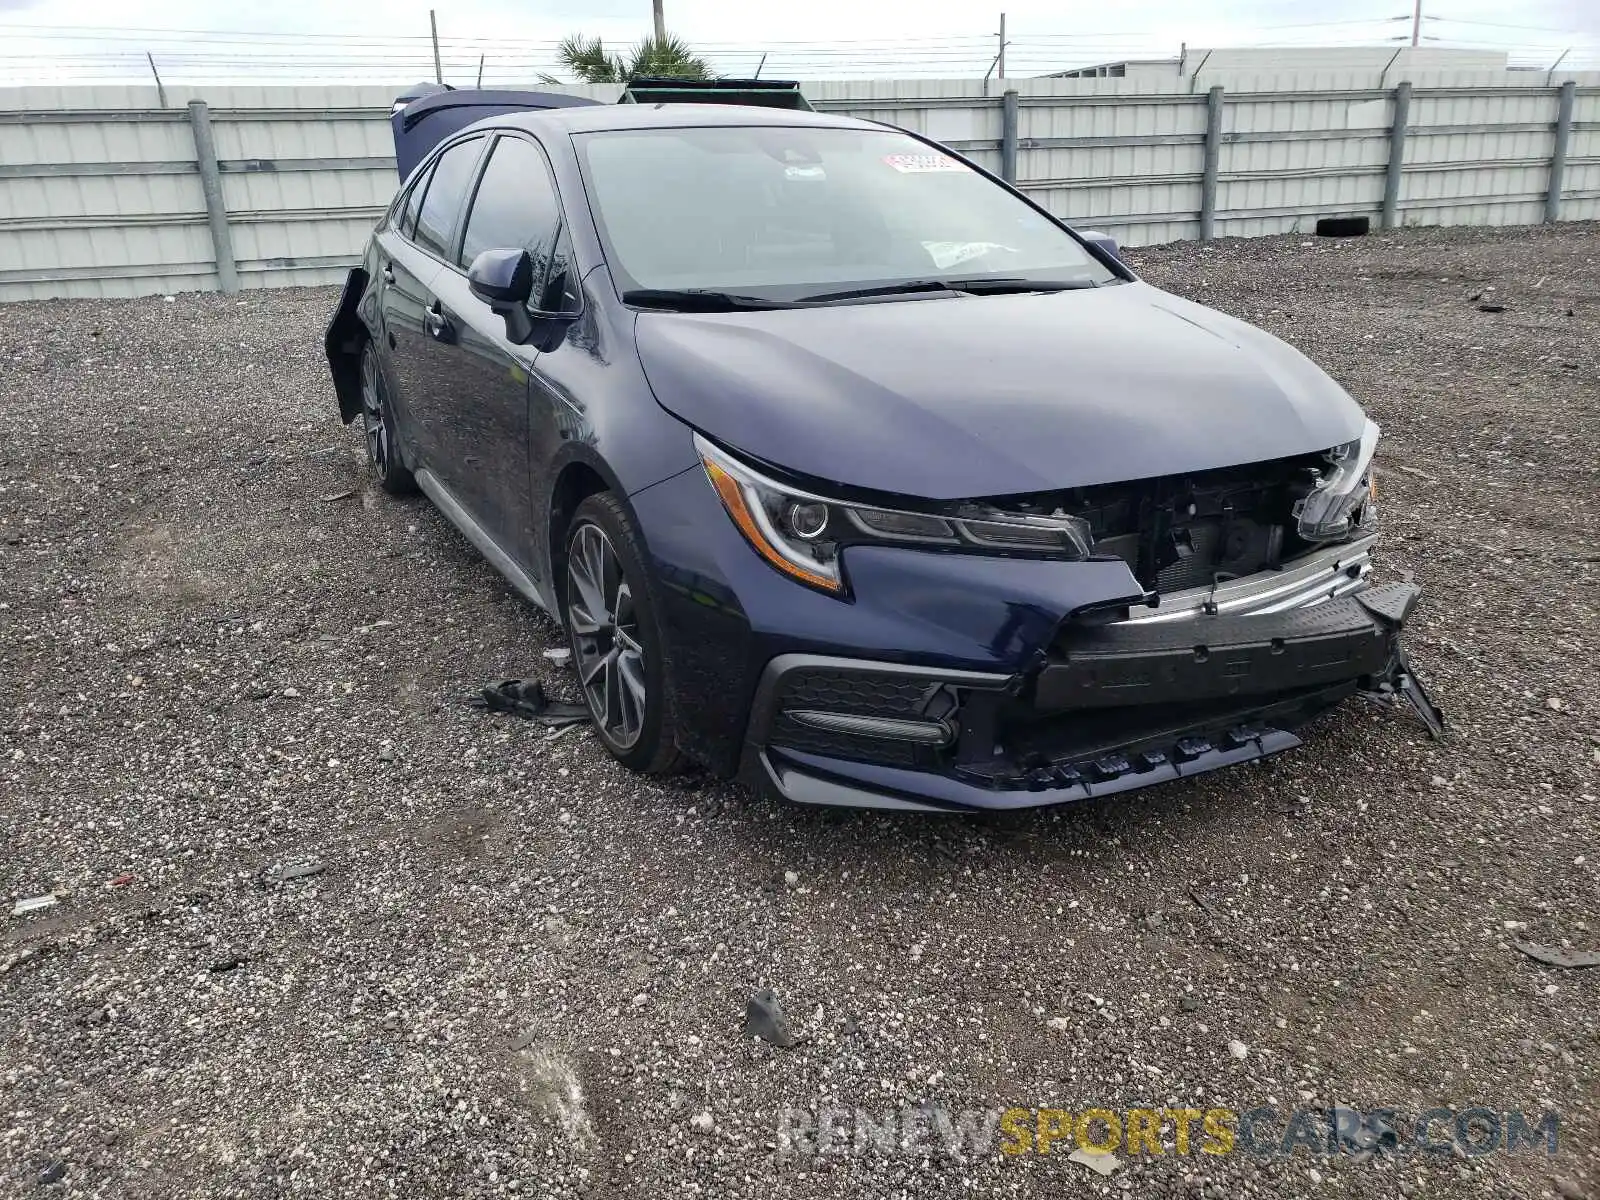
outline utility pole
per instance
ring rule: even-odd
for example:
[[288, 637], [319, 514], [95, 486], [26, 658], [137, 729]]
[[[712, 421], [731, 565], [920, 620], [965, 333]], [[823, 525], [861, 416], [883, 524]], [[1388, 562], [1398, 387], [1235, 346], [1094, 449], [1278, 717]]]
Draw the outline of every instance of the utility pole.
[[1411, 40], [1410, 45], [1414, 48], [1419, 47], [1423, 0], [1414, 0], [1414, 5]]
[[667, 35], [664, 16], [664, 0], [652, 0], [653, 12], [654, 36], [658, 43], [665, 41]]
[[1002, 79], [1006, 78], [1006, 65], [1005, 61], [1006, 47], [1006, 14], [1002, 11], [999, 22], [999, 44], [997, 60], [997, 78]]
[[[157, 87], [159, 105], [163, 108], [168, 107], [163, 83], [160, 77], [151, 52], [147, 51], [146, 57]], [[1559, 65], [1559, 59], [1556, 64]]]
[[435, 10], [429, 10], [433, 54], [436, 77], [436, 82], [442, 85], [442, 71]]

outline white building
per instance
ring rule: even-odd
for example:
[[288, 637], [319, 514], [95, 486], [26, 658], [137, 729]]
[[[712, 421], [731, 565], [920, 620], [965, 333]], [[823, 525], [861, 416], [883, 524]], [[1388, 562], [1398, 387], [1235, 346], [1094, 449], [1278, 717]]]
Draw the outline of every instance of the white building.
[[1501, 51], [1382, 45], [1366, 47], [1298, 47], [1186, 48], [1178, 58], [1159, 60], [1128, 60], [1062, 70], [1048, 74], [1052, 78], [1124, 78], [1153, 81], [1221, 72], [1245, 74], [1274, 74], [1295, 71], [1385, 71], [1392, 78], [1402, 78], [1394, 72], [1431, 71], [1495, 71], [1508, 69], [1508, 53]]

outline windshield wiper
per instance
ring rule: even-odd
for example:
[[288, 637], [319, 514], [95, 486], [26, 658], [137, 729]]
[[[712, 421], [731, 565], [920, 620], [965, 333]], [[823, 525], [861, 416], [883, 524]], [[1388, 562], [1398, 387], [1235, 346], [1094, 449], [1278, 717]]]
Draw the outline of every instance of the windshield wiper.
[[1062, 291], [1094, 288], [1098, 286], [1093, 280], [1034, 280], [1018, 277], [977, 277], [968, 279], [922, 279], [805, 296], [794, 300], [781, 300], [708, 289], [631, 289], [622, 294], [623, 301], [630, 305], [679, 311], [705, 312], [786, 309], [857, 299], [924, 293], [1000, 294]]
[[954, 290], [978, 294], [991, 294], [1037, 292], [1055, 292], [1094, 289], [1100, 285], [1091, 279], [1058, 280], [1000, 279], [979, 277], [974, 279], [950, 281], [949, 286]]
[[678, 311], [717, 312], [793, 308], [794, 303], [734, 293], [702, 289], [660, 289], [647, 288], [624, 291], [621, 296], [624, 303], [641, 307], [658, 308]]
[[820, 303], [877, 296], [944, 291], [978, 294], [998, 294], [1079, 290], [1097, 287], [1093, 280], [1034, 280], [1018, 277], [976, 277], [968, 279], [923, 279], [807, 296], [801, 299], [801, 303]]

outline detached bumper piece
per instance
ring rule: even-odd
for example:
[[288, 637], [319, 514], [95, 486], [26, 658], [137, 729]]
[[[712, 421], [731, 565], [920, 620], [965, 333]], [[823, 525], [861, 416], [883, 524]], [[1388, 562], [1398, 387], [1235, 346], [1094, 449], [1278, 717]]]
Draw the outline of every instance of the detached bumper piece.
[[799, 803], [937, 811], [997, 810], [1052, 804], [1112, 794], [1242, 763], [1297, 746], [1296, 728], [1356, 692], [1412, 708], [1437, 737], [1444, 720], [1412, 672], [1400, 646], [1400, 633], [1420, 593], [1413, 584], [1399, 583], [1338, 597], [1309, 608], [1242, 616], [1205, 616], [1171, 622], [1065, 622], [1049, 652], [1032, 669], [1009, 676], [797, 655], [774, 659], [763, 678], [751, 720], [750, 780]]
[[1399, 584], [1310, 607], [1257, 616], [1219, 617], [1154, 625], [1110, 625], [1066, 631], [1058, 647], [1059, 657], [1048, 664], [1037, 678], [1035, 700], [1044, 709], [1113, 707], [1288, 691], [1380, 674], [1393, 654], [1393, 634], [1405, 619], [1384, 617], [1397, 599], [1393, 589], [1408, 590], [1414, 602], [1415, 586]]

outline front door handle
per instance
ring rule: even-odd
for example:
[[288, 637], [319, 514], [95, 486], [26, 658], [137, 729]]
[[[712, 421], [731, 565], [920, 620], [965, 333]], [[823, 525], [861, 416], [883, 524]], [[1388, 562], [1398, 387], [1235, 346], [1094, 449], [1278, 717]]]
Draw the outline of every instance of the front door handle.
[[424, 326], [427, 333], [436, 340], [447, 342], [452, 340], [453, 328], [449, 319], [444, 313], [440, 304], [437, 301], [425, 311], [424, 320]]
[[391, 265], [385, 264], [381, 271], [381, 276], [383, 281], [388, 284], [393, 284], [395, 281], [395, 275]]

